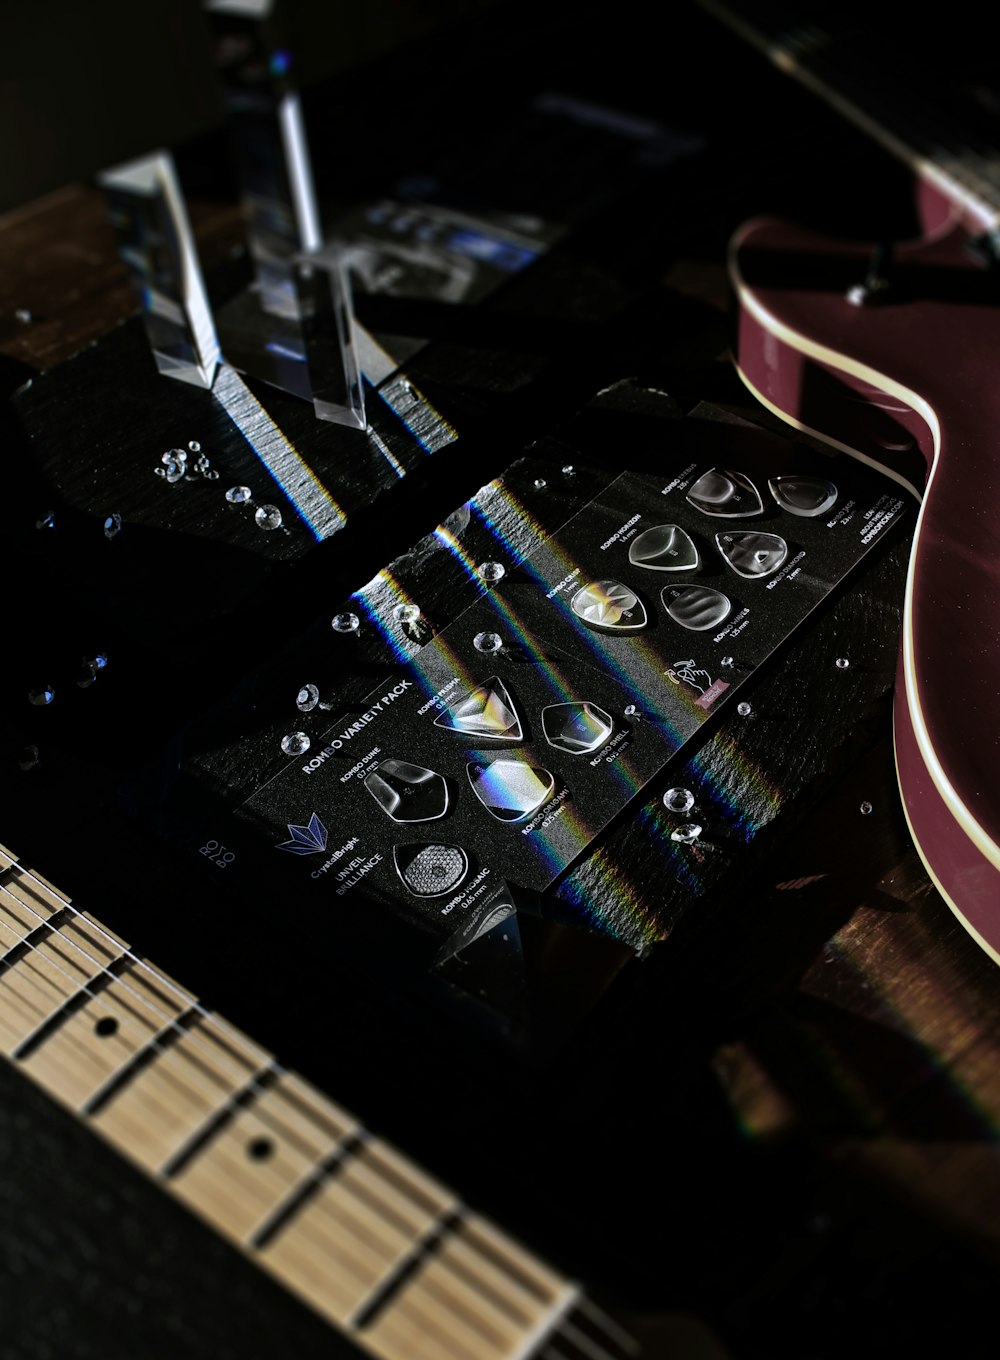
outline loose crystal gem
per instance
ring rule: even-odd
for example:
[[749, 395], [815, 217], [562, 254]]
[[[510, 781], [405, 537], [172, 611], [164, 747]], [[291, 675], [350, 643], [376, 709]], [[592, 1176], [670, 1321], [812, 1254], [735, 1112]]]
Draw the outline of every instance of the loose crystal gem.
[[77, 686], [82, 689], [90, 687], [95, 681], [97, 677], [97, 668], [90, 662], [85, 660], [81, 665], [77, 673], [76, 680]]
[[721, 659], [720, 666], [727, 668], [731, 668], [735, 665], [733, 656], [725, 656]]
[[264, 530], [275, 530], [282, 526], [282, 515], [279, 508], [269, 503], [258, 507], [254, 516], [256, 524]]
[[849, 668], [850, 662], [848, 658], [844, 657], [838, 657], [835, 662], [836, 668], [843, 670]]
[[690, 790], [683, 788], [678, 787], [668, 789], [663, 796], [663, 804], [669, 811], [681, 814], [689, 812], [694, 805], [695, 799]]
[[36, 529], [53, 529], [55, 526], [55, 517], [54, 512], [47, 512], [35, 522]]
[[188, 442], [188, 448], [191, 452], [196, 454], [201, 452], [201, 447], [200, 442], [196, 440], [193, 440]]
[[476, 634], [473, 640], [473, 645], [477, 650], [486, 654], [495, 654], [503, 648], [503, 640], [498, 633], [484, 631]]
[[694, 823], [686, 823], [679, 827], [671, 833], [671, 840], [686, 844], [690, 844], [697, 840], [702, 831], [702, 827], [698, 824]]
[[161, 457], [161, 463], [168, 465], [172, 463], [176, 463], [183, 466], [186, 465], [188, 457], [186, 450], [179, 448], [174, 448], [163, 453]]
[[865, 800], [860, 804], [859, 809], [861, 815], [868, 816], [873, 812], [873, 804], [869, 801]]
[[90, 659], [89, 664], [98, 670], [104, 669], [108, 663], [108, 655], [102, 652], [98, 652]]
[[636, 704], [627, 704], [624, 709], [624, 716], [631, 718], [636, 717], [638, 712]]
[[169, 484], [175, 484], [184, 478], [185, 474], [185, 469], [183, 465], [172, 462], [165, 465], [162, 474]]
[[516, 759], [500, 759], [489, 765], [471, 762], [467, 765], [467, 773], [474, 792], [486, 810], [501, 822], [514, 823], [526, 820], [552, 795], [556, 781], [551, 772]]
[[411, 603], [397, 605], [393, 612], [396, 620], [401, 623], [406, 624], [415, 623], [420, 619], [421, 613], [419, 606]]
[[505, 574], [505, 568], [501, 563], [492, 561], [482, 562], [477, 569], [477, 573], [481, 580], [488, 584], [492, 584], [501, 580]]
[[230, 504], [239, 505], [249, 503], [252, 499], [252, 493], [250, 488], [242, 485], [238, 485], [229, 488], [225, 494], [225, 498]]
[[646, 608], [631, 589], [619, 582], [611, 580], [600, 580], [583, 587], [572, 597], [571, 609], [587, 626], [597, 630], [609, 632], [637, 632], [647, 624]]
[[562, 471], [565, 476], [571, 476], [575, 475], [575, 467], [571, 464], [563, 465]]
[[219, 474], [217, 470], [213, 469], [209, 469], [204, 474], [207, 479], [214, 481], [219, 478]]
[[435, 725], [473, 737], [520, 742], [523, 737], [522, 727], [509, 693], [499, 677], [493, 677], [480, 686], [472, 689], [435, 719]]
[[547, 480], [538, 477], [534, 482], [535, 489], [542, 490], [547, 487]]
[[752, 712], [752, 705], [746, 701], [741, 701], [737, 707], [737, 711], [740, 716], [745, 717], [749, 716]]
[[119, 513], [115, 512], [107, 516], [104, 521], [103, 528], [104, 534], [107, 539], [111, 540], [117, 536], [121, 531], [123, 522], [122, 517]]
[[43, 685], [29, 691], [28, 699], [31, 704], [35, 706], [46, 706], [52, 702], [55, 696], [55, 691], [51, 685]]
[[340, 633], [353, 633], [358, 631], [360, 624], [360, 620], [356, 614], [349, 612], [342, 612], [334, 616], [331, 622], [332, 629]]
[[316, 685], [310, 683], [303, 686], [298, 692], [296, 700], [296, 706], [302, 712], [310, 712], [316, 707], [319, 701], [319, 691]]
[[295, 756], [302, 754], [310, 748], [310, 739], [304, 732], [296, 731], [283, 736], [280, 743], [281, 749], [286, 755]]
[[166, 469], [162, 466], [157, 466], [154, 470], [154, 475], [155, 475], [163, 479], [166, 475]]
[[595, 704], [588, 702], [568, 702], [544, 707], [541, 714], [542, 730], [547, 742], [555, 748], [574, 754], [589, 754], [599, 749], [606, 743], [612, 734], [614, 726], [611, 716]]
[[39, 764], [40, 755], [38, 745], [30, 744], [22, 748], [18, 756], [18, 766], [20, 770], [27, 771], [35, 767]]

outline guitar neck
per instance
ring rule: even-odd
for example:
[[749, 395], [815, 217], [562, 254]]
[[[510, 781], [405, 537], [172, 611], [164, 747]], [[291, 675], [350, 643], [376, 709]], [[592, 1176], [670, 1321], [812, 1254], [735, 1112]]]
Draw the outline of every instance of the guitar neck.
[[1000, 153], [992, 136], [997, 111], [984, 103], [984, 90], [973, 83], [949, 81], [944, 58], [930, 80], [925, 69], [907, 72], [907, 63], [893, 47], [893, 35], [875, 35], [871, 23], [824, 9], [818, 22], [811, 22], [800, 9], [728, 0], [698, 0], [701, 7], [766, 56], [779, 69], [792, 76], [954, 202], [971, 221], [984, 229], [1000, 225]]
[[127, 944], [0, 846], [0, 1052], [168, 1191], [367, 1352], [384, 1360], [448, 1355], [456, 1360], [621, 1360], [637, 1352], [632, 1340], [582, 1296], [579, 1290], [396, 1151], [160, 971], [132, 952]]

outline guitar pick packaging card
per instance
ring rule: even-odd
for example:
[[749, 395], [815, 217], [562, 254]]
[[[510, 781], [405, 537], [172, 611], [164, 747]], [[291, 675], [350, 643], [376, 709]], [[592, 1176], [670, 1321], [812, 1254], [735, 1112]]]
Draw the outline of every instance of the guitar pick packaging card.
[[[195, 853], [247, 899], [308, 901], [314, 933], [338, 950], [348, 941], [377, 973], [455, 979], [448, 969], [499, 954], [508, 968], [526, 918], [559, 919], [634, 950], [648, 942], [594, 902], [569, 909], [559, 885], [614, 841], [615, 829], [654, 805], [667, 815], [661, 834], [675, 852], [695, 845], [702, 832], [690, 792], [671, 777], [708, 731], [738, 716], [753, 675], [903, 515], [904, 503], [880, 478], [844, 459], [833, 462], [770, 437], [726, 459], [726, 424], [715, 422], [712, 452], [692, 450], [676, 433], [686, 422], [658, 422], [660, 471], [611, 473], [594, 466], [523, 461], [483, 489], [422, 545], [438, 567], [405, 585], [412, 562], [400, 558], [317, 627], [304, 650], [314, 674], [288, 690], [282, 726], [257, 736], [253, 776], [231, 785]], [[577, 509], [562, 525], [544, 528], [536, 513], [552, 482]], [[463, 579], [452, 618], [444, 613], [441, 574]]]

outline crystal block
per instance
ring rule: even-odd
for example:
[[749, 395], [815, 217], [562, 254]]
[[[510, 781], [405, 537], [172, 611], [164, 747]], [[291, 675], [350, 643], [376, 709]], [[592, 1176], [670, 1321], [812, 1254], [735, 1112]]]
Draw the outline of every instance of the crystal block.
[[159, 373], [205, 388], [211, 388], [219, 359], [219, 347], [188, 219], [170, 155], [163, 151], [109, 169], [98, 178], [106, 196], [110, 217], [118, 235], [120, 252], [142, 303], [145, 329]]

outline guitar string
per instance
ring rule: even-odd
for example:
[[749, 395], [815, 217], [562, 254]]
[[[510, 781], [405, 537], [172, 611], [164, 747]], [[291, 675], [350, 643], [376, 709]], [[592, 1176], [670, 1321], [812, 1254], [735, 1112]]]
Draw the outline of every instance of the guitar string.
[[[196, 1011], [204, 1018], [210, 1020], [229, 1036], [234, 1044], [241, 1045], [247, 1042], [224, 1018], [208, 1010], [195, 998], [189, 999], [179, 986], [139, 957], [129, 947], [121, 952], [119, 944], [102, 926], [56, 893], [58, 901], [76, 917], [100, 933], [116, 951], [115, 959], [126, 959], [148, 973], [159, 987], [164, 987], [177, 994], [186, 1012]], [[146, 1046], [166, 1058], [177, 1051], [164, 1047], [158, 1035], [164, 1030], [175, 1029], [197, 1044], [206, 1053], [212, 1052], [210, 1046], [199, 1038], [196, 1032], [182, 1028], [178, 1022], [178, 1017], [161, 1010], [127, 984], [123, 976], [111, 972], [107, 966], [100, 965], [97, 974], [86, 984], [79, 984], [75, 977], [53, 961], [51, 965], [72, 983], [74, 995], [84, 995], [96, 1000], [103, 994], [92, 990], [92, 984], [98, 976], [106, 975], [137, 1000], [167, 1022], [159, 1032], [151, 1030], [152, 1037]], [[506, 1277], [508, 1285], [515, 1284], [510, 1271], [495, 1253], [487, 1253], [470, 1238], [463, 1237], [463, 1246], [471, 1249], [471, 1254]], [[242, 1084], [237, 1092], [231, 1093], [207, 1123], [226, 1112], [241, 1092], [263, 1093], [259, 1082], [264, 1073], [255, 1073], [248, 1081]], [[16, 864], [18, 875], [38, 885], [44, 898], [45, 892], [54, 891], [27, 867]], [[267, 1114], [266, 1122], [284, 1137], [288, 1137], [287, 1127], [264, 1105], [257, 1114]], [[5, 894], [31, 915], [39, 926], [47, 924], [47, 919], [15, 895], [4, 890]], [[507, 1314], [516, 1320], [523, 1314], [513, 1296], [503, 1300]], [[268, 1053], [269, 1062], [267, 1070], [278, 1076], [293, 1075]], [[53, 927], [53, 936], [77, 949], [91, 963], [99, 963], [81, 947], [61, 936], [58, 927]], [[17, 943], [26, 945], [29, 956], [39, 950], [39, 946], [22, 937]], [[387, 1187], [393, 1185], [391, 1180], [372, 1166], [376, 1180], [381, 1179]], [[380, 1206], [375, 1206], [375, 1215], [390, 1223], [389, 1217]], [[547, 1294], [551, 1291], [543, 1281], [536, 1280], [537, 1287]], [[523, 1253], [527, 1268], [533, 1264], [529, 1254]], [[65, 1000], [49, 1013], [49, 1018], [60, 1010]], [[334, 1223], [339, 1226], [343, 1220], [331, 1214]], [[45, 990], [37, 983], [32, 984], [45, 996]], [[328, 1178], [321, 1176], [318, 1183], [321, 1184]], [[490, 1293], [495, 1295], [496, 1291], [490, 1288]], [[45, 977], [40, 969], [39, 976]], [[361, 1125], [358, 1130], [365, 1132]], [[512, 1241], [511, 1246], [518, 1249]], [[453, 1305], [448, 1305], [456, 1312]]]
[[[499, 1301], [500, 1305], [498, 1311], [519, 1327], [523, 1328], [530, 1319], [526, 1319], [523, 1309], [523, 1307], [519, 1307], [517, 1302], [512, 1297], [504, 1298], [496, 1289], [486, 1286], [486, 1292]], [[463, 1239], [463, 1244], [474, 1258], [479, 1258], [483, 1264], [490, 1266], [495, 1270], [499, 1269], [501, 1276], [506, 1275], [506, 1282], [508, 1286], [514, 1282], [509, 1271], [504, 1272], [503, 1263], [498, 1261], [495, 1254], [491, 1255], [477, 1249], [475, 1243], [470, 1243], [465, 1239]], [[464, 1313], [461, 1307], [457, 1306], [448, 1298], [445, 1290], [443, 1300], [447, 1309], [460, 1319]], [[462, 1287], [467, 1289], [468, 1285], [463, 1278], [463, 1273], [450, 1267], [448, 1262], [444, 1262], [446, 1269], [451, 1276], [457, 1279], [457, 1283]], [[134, 960], [138, 962], [159, 981], [169, 984], [169, 979], [163, 978], [141, 960], [136, 960], [131, 951], [127, 951], [127, 955]], [[391, 1186], [392, 1182], [386, 1177], [378, 1172], [377, 1168], [371, 1166], [369, 1169], [377, 1183], [381, 1180], [386, 1187]], [[483, 1302], [481, 1292], [485, 1284], [484, 1280], [480, 1279], [474, 1281], [476, 1302], [480, 1304]], [[22, 902], [19, 898], [14, 898], [15, 901], [26, 910], [40, 923], [44, 923], [45, 919], [32, 909]], [[102, 994], [92, 992], [89, 986], [80, 987], [75, 985], [74, 990], [75, 994], [82, 992], [92, 997], [100, 996]], [[390, 1215], [384, 1212], [383, 1208], [376, 1203], [375, 1207], [376, 1217], [380, 1217], [387, 1223], [391, 1222]], [[338, 1230], [342, 1230], [343, 1220], [341, 1216], [336, 1214], [335, 1213], [327, 1216], [331, 1217]], [[56, 968], [74, 984], [77, 980], [53, 963], [52, 967]], [[366, 1204], [371, 1207], [371, 1200], [367, 1197], [362, 1198], [360, 1195], [356, 1195], [362, 1205], [362, 1209]], [[347, 1225], [357, 1238], [356, 1220]], [[32, 952], [36, 951], [40, 947], [27, 942], [27, 949]], [[66, 905], [71, 909], [78, 918], [82, 915], [78, 910], [68, 903]], [[216, 1020], [220, 1018], [205, 1011], [203, 1007], [199, 1006], [198, 1008], [204, 1014], [209, 1015]], [[281, 1127], [279, 1120], [277, 1126], [275, 1121], [273, 1119], [266, 1121], [273, 1127]], [[96, 962], [82, 949], [79, 951], [92, 962]], [[435, 1293], [442, 1298], [442, 1291], [432, 1289], [428, 1292]], [[22, 868], [21, 873], [26, 877], [31, 875]], [[43, 989], [34, 984], [39, 991], [46, 995]], [[121, 978], [116, 975], [112, 975], [117, 981], [121, 982]], [[482, 1326], [488, 1326], [489, 1322], [484, 1320]], [[318, 1184], [322, 1184], [323, 1178], [318, 1179]], [[155, 1042], [152, 1047], [160, 1047]], [[167, 1057], [171, 1050], [166, 1050]], [[63, 943], [73, 943], [64, 940]], [[106, 969], [102, 969], [101, 972], [106, 972]], [[56, 1014], [57, 1012], [60, 1007], [56, 1007]], [[310, 1234], [315, 1239], [315, 1234]], [[102, 930], [101, 934], [107, 934]], [[182, 1031], [186, 1034], [190, 1031]], [[93, 923], [88, 920], [89, 925]], [[13, 896], [11, 893], [7, 896]], [[40, 973], [39, 976], [45, 976]]]

